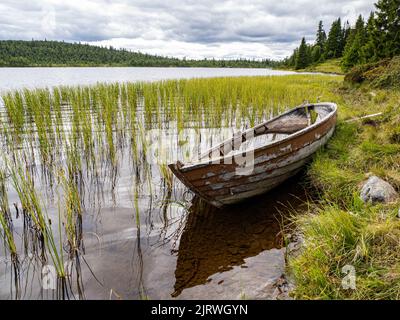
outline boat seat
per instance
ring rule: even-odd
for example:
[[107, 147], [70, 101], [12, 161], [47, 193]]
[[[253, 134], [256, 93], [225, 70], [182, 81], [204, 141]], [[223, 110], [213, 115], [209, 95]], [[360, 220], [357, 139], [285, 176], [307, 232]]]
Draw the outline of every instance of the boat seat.
[[287, 117], [289, 118], [280, 119], [280, 121], [273, 122], [268, 125], [268, 130], [267, 128], [266, 133], [271, 133], [290, 134], [294, 133], [303, 129], [309, 126], [309, 122], [307, 118], [303, 117]]

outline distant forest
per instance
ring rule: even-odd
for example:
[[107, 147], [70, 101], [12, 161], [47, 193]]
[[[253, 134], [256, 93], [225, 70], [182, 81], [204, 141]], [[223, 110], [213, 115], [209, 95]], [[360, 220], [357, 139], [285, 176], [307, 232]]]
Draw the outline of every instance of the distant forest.
[[333, 22], [327, 35], [324, 29], [323, 21], [319, 22], [315, 43], [311, 44], [307, 44], [305, 38], [302, 39], [299, 47], [295, 49], [292, 55], [283, 61], [283, 65], [297, 69], [303, 69], [311, 65], [320, 63], [328, 59], [341, 58], [341, 67], [345, 72], [355, 66], [378, 61], [387, 58], [391, 58], [400, 54], [400, 0], [379, 0], [375, 5], [376, 11], [371, 13], [367, 20], [360, 15], [355, 25], [351, 27], [348, 21], [342, 25], [341, 19], [339, 18]]
[[9, 40], [5, 41], [0, 41], [0, 67], [18, 67], [41, 66], [126, 66], [149, 67], [216, 67], [249, 68], [257, 68], [274, 67], [278, 62], [267, 59], [261, 61], [240, 59], [234, 60], [221, 60], [209, 59], [199, 60], [171, 58], [134, 52], [123, 49], [118, 50], [112, 47], [107, 48], [77, 43], [70, 43], [55, 41], [20, 41]]

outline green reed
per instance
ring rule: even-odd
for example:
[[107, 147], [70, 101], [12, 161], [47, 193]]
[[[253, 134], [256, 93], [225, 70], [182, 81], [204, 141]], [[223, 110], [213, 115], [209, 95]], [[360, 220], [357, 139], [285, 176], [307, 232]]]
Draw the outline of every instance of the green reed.
[[23, 214], [28, 216], [32, 223], [32, 227], [42, 248], [42, 262], [46, 261], [46, 250], [47, 248], [50, 255], [59, 276], [60, 277], [65, 277], [65, 272], [62, 257], [62, 252], [60, 252], [55, 240], [50, 220], [45, 209], [42, 208], [42, 203], [34, 187], [33, 181], [28, 171], [24, 171], [21, 167], [18, 168], [10, 168], [13, 187], [17, 193], [21, 202]]
[[[150, 203], [153, 196], [155, 180], [160, 177], [166, 202], [170, 203], [174, 182], [173, 175], [165, 163], [158, 161], [156, 166], [149, 162], [150, 157], [159, 157], [150, 153], [154, 142], [147, 138], [152, 129], [172, 130], [176, 151], [185, 152], [186, 139], [185, 130], [192, 128], [218, 129], [224, 127], [242, 129], [260, 122], [278, 113], [305, 101], [330, 100], [333, 94], [328, 90], [330, 83], [342, 80], [328, 76], [306, 76], [296, 75], [284, 77], [242, 77], [199, 79], [169, 80], [150, 83], [146, 82], [115, 84], [98, 84], [91, 86], [27, 90], [3, 94], [4, 111], [1, 115], [0, 141], [9, 159], [6, 168], [11, 174], [10, 178], [3, 175], [5, 185], [9, 179], [19, 198], [25, 216], [30, 222], [31, 230], [42, 247], [43, 253], [48, 252], [60, 277], [65, 277], [62, 242], [56, 245], [51, 223], [46, 210], [46, 205], [39, 196], [34, 185], [59, 191], [58, 232], [65, 237], [70, 258], [78, 259], [83, 250], [82, 235], [82, 223], [84, 203], [88, 197], [102, 197], [104, 185], [110, 184], [113, 193], [116, 188], [118, 171], [124, 159], [124, 149], [129, 146], [129, 161], [134, 177], [135, 187], [133, 191], [135, 216], [139, 226], [140, 204], [143, 192], [150, 195]], [[4, 240], [8, 249], [14, 255], [18, 254], [12, 231], [12, 224], [5, 212], [8, 205], [6, 195], [8, 191], [1, 184], [0, 205], [2, 212], [0, 223]]]
[[4, 103], [6, 111], [8, 118], [8, 123], [10, 127], [10, 132], [12, 132], [13, 142], [19, 145], [21, 141], [24, 131], [25, 121], [25, 110], [21, 93], [17, 91], [13, 93], [7, 93], [3, 98]]
[[6, 184], [6, 179], [4, 171], [0, 171], [0, 225], [2, 229], [0, 230], [4, 240], [6, 246], [10, 253], [12, 260], [18, 260], [17, 248], [15, 243], [13, 229], [12, 220], [8, 198]]
[[74, 180], [70, 180], [66, 177], [64, 172], [61, 169], [59, 172], [58, 178], [62, 187], [64, 201], [63, 205], [64, 211], [62, 218], [69, 247], [69, 253], [71, 258], [72, 258], [78, 255], [79, 251], [82, 247], [82, 215], [83, 213], [82, 202], [77, 184]]

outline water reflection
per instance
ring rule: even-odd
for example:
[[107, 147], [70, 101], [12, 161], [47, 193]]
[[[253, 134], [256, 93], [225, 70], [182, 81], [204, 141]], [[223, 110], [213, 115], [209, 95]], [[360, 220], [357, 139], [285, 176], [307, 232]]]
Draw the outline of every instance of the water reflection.
[[[135, 299], [163, 299], [182, 296], [182, 291], [206, 283], [216, 274], [223, 274], [245, 264], [249, 257], [254, 257], [282, 246], [280, 233], [281, 212], [287, 210], [281, 203], [296, 207], [296, 198], [289, 195], [299, 193], [297, 184], [289, 182], [272, 193], [233, 207], [217, 210], [193, 199], [190, 192], [172, 175], [166, 164], [176, 160], [190, 158], [232, 135], [233, 131], [247, 127], [253, 122], [263, 121], [290, 103], [286, 103], [268, 109], [261, 104], [255, 109], [249, 109], [254, 88], [241, 79], [236, 88], [247, 86], [244, 103], [238, 103], [236, 91], [226, 93], [226, 98], [218, 100], [220, 89], [210, 94], [208, 85], [194, 88], [180, 93], [186, 87], [183, 82], [171, 82], [152, 84], [99, 85], [92, 88], [60, 88], [53, 91], [41, 90], [33, 92], [15, 93], [8, 96], [7, 110], [1, 112], [0, 148], [3, 152], [0, 162], [0, 172], [5, 178], [0, 199], [2, 229], [9, 234], [7, 244], [0, 247], [0, 266], [0, 297], [16, 299], [105, 299], [112, 298]], [[45, 279], [51, 275], [57, 286], [47, 286]], [[192, 297], [207, 298], [204, 292], [194, 291]], [[255, 81], [264, 91], [266, 78]], [[228, 105], [237, 105], [241, 108], [225, 109], [225, 99]], [[196, 99], [202, 96], [196, 88], [203, 89], [203, 99]], [[215, 117], [215, 110], [219, 110], [219, 118]], [[223, 88], [232, 88], [228, 82]], [[263, 279], [262, 275], [253, 278]]]
[[294, 208], [298, 209], [306, 198], [305, 190], [297, 183], [301, 174], [285, 183], [280, 187], [267, 194], [236, 205], [220, 209], [210, 206], [199, 199], [195, 198], [189, 212], [184, 230], [181, 236], [175, 273], [176, 280], [172, 297], [178, 297], [184, 289], [207, 283], [212, 275], [232, 270], [234, 266], [244, 266], [246, 258], [255, 256], [266, 250], [275, 248], [280, 249], [283, 245], [283, 240], [281, 230]]

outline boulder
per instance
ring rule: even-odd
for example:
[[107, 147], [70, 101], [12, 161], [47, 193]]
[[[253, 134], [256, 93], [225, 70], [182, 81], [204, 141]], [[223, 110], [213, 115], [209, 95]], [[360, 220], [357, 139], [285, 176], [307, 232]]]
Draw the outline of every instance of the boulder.
[[376, 176], [371, 176], [367, 180], [362, 187], [361, 192], [361, 199], [365, 202], [370, 202], [375, 203], [379, 202], [384, 203], [388, 203], [394, 201], [399, 197], [395, 189], [389, 183], [382, 179]]

